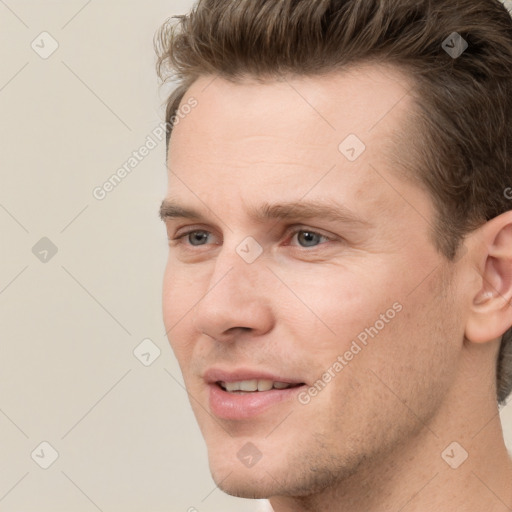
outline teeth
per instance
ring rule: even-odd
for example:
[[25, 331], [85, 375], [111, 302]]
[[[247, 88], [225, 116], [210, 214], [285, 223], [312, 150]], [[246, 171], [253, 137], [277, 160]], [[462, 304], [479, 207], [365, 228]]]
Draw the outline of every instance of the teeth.
[[285, 389], [292, 386], [292, 384], [283, 382], [274, 382], [270, 380], [264, 379], [259, 380], [255, 379], [243, 381], [233, 382], [220, 382], [220, 384], [226, 391], [231, 392], [235, 392], [240, 391], [244, 392], [267, 391], [273, 389]]
[[276, 382], [273, 384], [276, 389], [283, 389], [287, 388], [291, 386], [291, 384], [282, 382]]
[[242, 391], [257, 391], [258, 387], [258, 381], [255, 379], [251, 380], [249, 380], [240, 382], [239, 385], [239, 389]]
[[273, 382], [269, 380], [258, 380], [258, 382], [257, 387], [258, 391], [266, 391], [271, 390], [273, 386]]

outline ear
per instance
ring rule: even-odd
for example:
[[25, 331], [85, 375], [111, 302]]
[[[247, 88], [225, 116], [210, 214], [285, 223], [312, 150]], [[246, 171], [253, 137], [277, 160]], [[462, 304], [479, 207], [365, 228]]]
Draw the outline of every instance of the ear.
[[479, 274], [477, 289], [472, 298], [465, 333], [466, 338], [471, 342], [482, 343], [498, 339], [512, 326], [512, 209], [489, 221], [470, 235], [475, 240], [474, 254], [476, 269]]

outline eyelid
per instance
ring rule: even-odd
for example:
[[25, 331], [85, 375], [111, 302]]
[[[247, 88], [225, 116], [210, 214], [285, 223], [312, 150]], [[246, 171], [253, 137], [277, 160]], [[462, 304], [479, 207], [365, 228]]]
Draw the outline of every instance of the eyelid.
[[212, 230], [200, 225], [190, 225], [192, 226], [187, 225], [176, 229], [172, 239], [178, 239], [194, 232], [199, 231], [203, 231], [207, 233], [213, 233], [213, 231]]
[[[326, 239], [328, 241], [334, 241], [336, 237], [327, 234], [321, 230], [303, 225], [294, 225], [287, 229], [285, 232], [286, 239], [293, 238], [297, 233], [302, 232], [306, 232], [314, 234]], [[316, 248], [326, 243], [324, 242], [309, 248], [310, 251]], [[298, 245], [294, 246], [304, 249], [308, 249], [308, 247], [302, 247]]]
[[[331, 234], [327, 234], [321, 230], [304, 225], [298, 224], [294, 224], [286, 229], [283, 235], [287, 239], [294, 236], [300, 232], [306, 232], [315, 234], [320, 236], [328, 241], [334, 241], [340, 238]], [[175, 234], [168, 240], [176, 242], [176, 245], [181, 244], [181, 240], [187, 236], [195, 232], [204, 232], [208, 234], [213, 234], [211, 231], [200, 226], [187, 226], [185, 231], [180, 234], [180, 228], [177, 229]], [[298, 245], [294, 245], [294, 247], [311, 251], [327, 242], [321, 242], [317, 246], [307, 247], [302, 247]], [[191, 247], [202, 247], [202, 245], [194, 246], [187, 244], [182, 244]]]

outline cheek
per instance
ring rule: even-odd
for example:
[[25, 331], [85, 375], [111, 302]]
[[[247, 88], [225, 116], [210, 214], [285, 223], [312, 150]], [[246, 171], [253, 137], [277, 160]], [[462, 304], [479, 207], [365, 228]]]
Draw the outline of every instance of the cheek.
[[[450, 338], [452, 334], [447, 323], [449, 312], [444, 310], [435, 303], [435, 297], [431, 297], [431, 307], [426, 307], [419, 301], [403, 301], [403, 309], [383, 329], [368, 336], [366, 345], [359, 343], [361, 350], [343, 365], [343, 369], [316, 399], [316, 408], [325, 411], [325, 417], [321, 424], [326, 431], [334, 430], [345, 433], [347, 446], [357, 447], [366, 446], [369, 451], [394, 444], [399, 438], [419, 430], [435, 416], [453, 380], [457, 363], [457, 353], [455, 345]], [[343, 339], [344, 349], [349, 342]], [[382, 429], [383, 425], [391, 427]]]
[[[337, 400], [339, 396], [360, 394], [363, 402], [388, 393], [391, 401], [397, 399], [386, 386], [405, 398], [415, 399], [437, 390], [436, 401], [449, 385], [449, 380], [456, 362], [456, 335], [449, 320], [456, 314], [450, 302], [440, 294], [438, 276], [434, 275], [418, 287], [417, 283], [422, 280], [412, 272], [406, 277], [397, 266], [387, 265], [381, 261], [367, 266], [366, 273], [362, 268], [348, 271], [343, 268], [318, 268], [308, 274], [290, 272], [282, 277], [298, 298], [291, 297], [279, 308], [280, 318], [293, 332], [293, 338], [307, 358], [316, 377], [321, 379], [331, 368], [331, 374], [336, 374], [334, 385], [328, 387], [337, 394], [329, 399]], [[333, 367], [339, 356], [343, 357], [340, 365]]]
[[[398, 296], [402, 310], [373, 337], [368, 337], [368, 343], [354, 361], [353, 369], [357, 371], [358, 380], [362, 378], [365, 385], [361, 391], [368, 401], [376, 401], [391, 406], [400, 406], [404, 419], [413, 412], [425, 421], [434, 414], [452, 384], [458, 363], [458, 333], [453, 319], [457, 314], [455, 306], [451, 300], [441, 297], [439, 291], [428, 284], [423, 288], [419, 288], [413, 293], [403, 293]], [[409, 408], [401, 408], [400, 402], [408, 404]]]
[[[281, 286], [276, 291], [281, 299], [279, 311], [281, 321], [295, 329], [299, 339], [309, 336], [309, 346], [314, 344], [316, 357], [321, 357], [324, 352], [332, 358], [333, 354], [342, 354], [359, 335], [361, 340], [369, 337], [368, 331], [375, 334], [375, 323], [378, 332], [386, 328], [399, 315], [397, 301], [401, 296], [400, 286], [394, 277], [394, 272], [383, 265], [372, 264], [365, 267], [361, 265], [348, 268], [340, 266], [324, 265], [309, 269], [305, 272], [290, 271], [281, 274], [291, 290], [284, 290]], [[367, 268], [379, 268], [379, 272], [369, 272]]]

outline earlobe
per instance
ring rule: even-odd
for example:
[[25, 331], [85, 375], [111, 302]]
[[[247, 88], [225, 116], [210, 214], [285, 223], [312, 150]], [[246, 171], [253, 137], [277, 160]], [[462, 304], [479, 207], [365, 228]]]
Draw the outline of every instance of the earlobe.
[[468, 340], [477, 343], [484, 343], [500, 338], [512, 325], [512, 211], [508, 211], [493, 219], [477, 230], [472, 236], [476, 237], [475, 256], [477, 263], [476, 268], [479, 274], [478, 281], [478, 288], [472, 300], [466, 326], [465, 335]]

